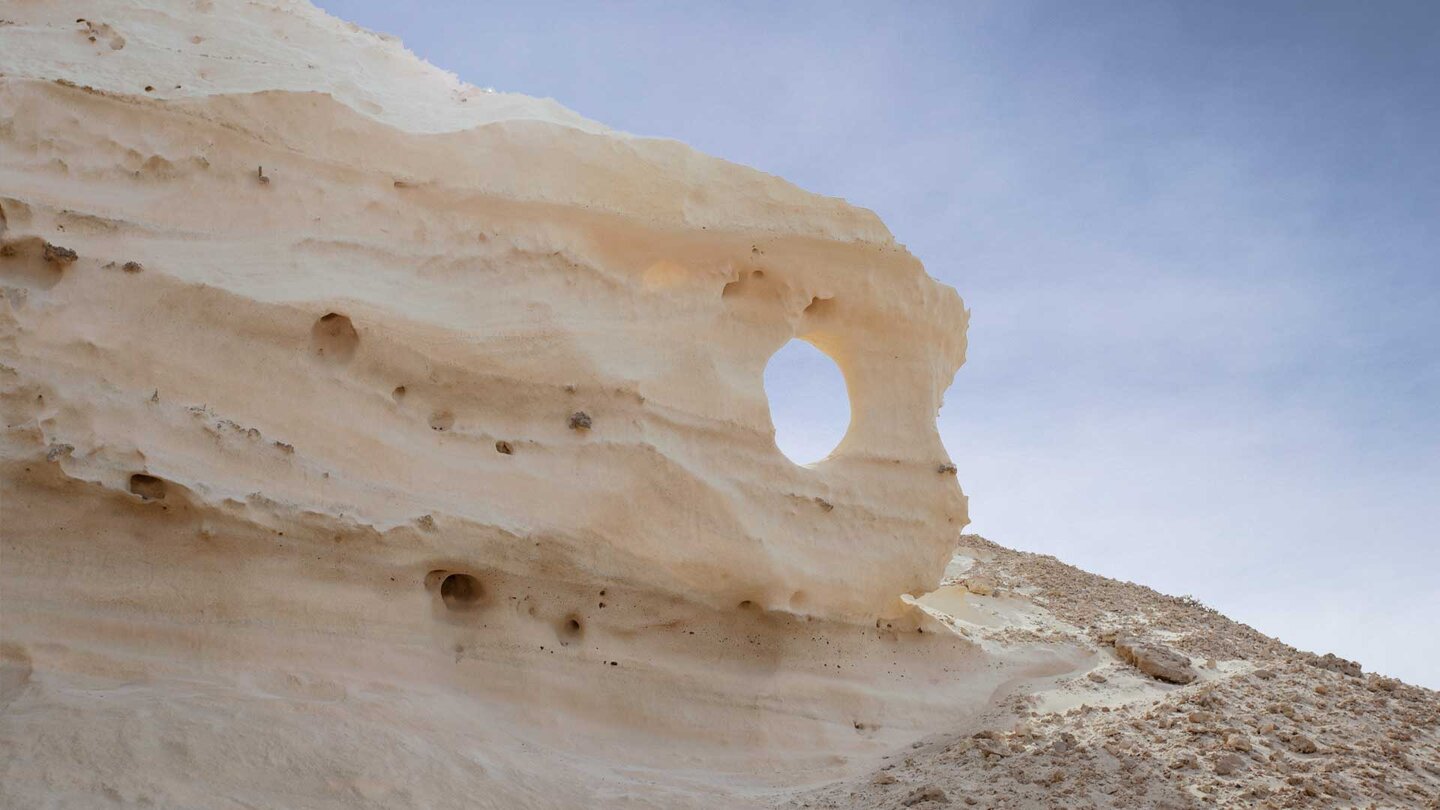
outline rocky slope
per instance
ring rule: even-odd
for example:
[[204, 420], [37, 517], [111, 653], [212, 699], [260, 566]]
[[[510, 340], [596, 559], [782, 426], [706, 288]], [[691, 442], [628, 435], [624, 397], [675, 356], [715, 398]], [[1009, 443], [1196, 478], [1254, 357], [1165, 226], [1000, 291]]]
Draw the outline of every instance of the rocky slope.
[[[1097, 651], [1093, 669], [1021, 687], [981, 718], [962, 729], [915, 743], [913, 749], [893, 754], [874, 772], [789, 801], [785, 806], [863, 808], [966, 806], [1001, 808], [1440, 807], [1440, 693], [1364, 672], [1358, 663], [1296, 650], [1187, 599], [1164, 596], [1144, 587], [1092, 575], [1048, 557], [1010, 551], [971, 534], [962, 538], [956, 574], [942, 587], [964, 591], [959, 611], [996, 600], [1043, 612], [1050, 631], [1066, 634]], [[1143, 674], [1114, 647], [1127, 631], [1178, 654], [1194, 680], [1180, 686]], [[987, 629], [967, 628], [993, 641], [1014, 636], [1015, 627], [992, 623]]]

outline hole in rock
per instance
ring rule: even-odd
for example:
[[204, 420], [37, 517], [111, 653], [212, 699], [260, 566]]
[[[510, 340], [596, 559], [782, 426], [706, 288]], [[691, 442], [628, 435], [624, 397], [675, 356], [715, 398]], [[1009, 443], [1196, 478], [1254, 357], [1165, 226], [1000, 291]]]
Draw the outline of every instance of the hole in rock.
[[[952, 382], [943, 393], [936, 417], [936, 427], [947, 457], [934, 459], [934, 470], [937, 476], [952, 476], [963, 477], [962, 472], [954, 460], [968, 458], [985, 449], [983, 438], [994, 432], [976, 416], [987, 412], [983, 405], [978, 403], [972, 389], [968, 390]], [[972, 528], [966, 531], [976, 531]]]
[[349, 317], [332, 311], [318, 319], [312, 328], [311, 339], [312, 350], [319, 357], [330, 362], [345, 363], [353, 358], [359, 342], [358, 333]]
[[137, 473], [131, 476], [129, 482], [129, 491], [147, 500], [159, 500], [164, 499], [166, 492], [166, 484], [162, 479], [146, 474]]
[[392, 399], [398, 404], [402, 402], [406, 396], [407, 392], [406, 386], [402, 385], [394, 388], [392, 392]]
[[582, 637], [584, 628], [582, 623], [579, 617], [572, 614], [561, 621], [557, 627], [557, 635], [563, 644], [578, 640]]
[[433, 431], [445, 431], [451, 429], [455, 422], [455, 418], [452, 412], [446, 411], [441, 411], [434, 414], [430, 417], [429, 424]]
[[483, 588], [479, 580], [471, 575], [460, 573], [450, 573], [442, 581], [440, 587], [440, 593], [442, 600], [446, 607], [452, 610], [466, 610], [476, 607], [483, 596]]
[[832, 359], [808, 342], [794, 338], [770, 358], [764, 373], [764, 386], [769, 403], [776, 445], [785, 456], [796, 464], [809, 464], [822, 460], [831, 453], [844, 437], [850, 422], [850, 402], [843, 374]]

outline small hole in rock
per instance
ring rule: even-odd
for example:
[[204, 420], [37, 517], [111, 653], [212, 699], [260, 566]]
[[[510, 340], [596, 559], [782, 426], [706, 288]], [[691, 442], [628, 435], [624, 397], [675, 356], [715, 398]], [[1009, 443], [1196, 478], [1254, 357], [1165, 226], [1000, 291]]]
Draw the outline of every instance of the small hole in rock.
[[575, 615], [571, 615], [562, 620], [557, 628], [557, 635], [563, 644], [580, 639], [583, 634], [583, 625], [579, 617]]
[[510, 455], [513, 454], [513, 446], [507, 441], [500, 440], [495, 443], [495, 448], [498, 453], [506, 455]]
[[477, 606], [484, 594], [483, 588], [479, 580], [471, 575], [460, 573], [450, 573], [441, 581], [440, 592], [442, 600], [446, 607], [452, 610], [461, 610], [470, 609]]
[[129, 491], [147, 500], [159, 500], [164, 499], [166, 492], [166, 484], [162, 479], [146, 474], [137, 473], [131, 476], [129, 482]]
[[402, 385], [394, 388], [392, 392], [392, 399], [398, 404], [402, 402], [405, 399], [407, 392], [406, 386]]
[[445, 431], [450, 429], [454, 426], [455, 418], [451, 412], [447, 411], [441, 411], [432, 415], [429, 421], [430, 427], [436, 431]]
[[352, 359], [358, 346], [359, 336], [352, 322], [347, 316], [334, 312], [330, 312], [318, 319], [312, 328], [311, 339], [312, 350], [318, 357], [329, 362], [344, 363]]

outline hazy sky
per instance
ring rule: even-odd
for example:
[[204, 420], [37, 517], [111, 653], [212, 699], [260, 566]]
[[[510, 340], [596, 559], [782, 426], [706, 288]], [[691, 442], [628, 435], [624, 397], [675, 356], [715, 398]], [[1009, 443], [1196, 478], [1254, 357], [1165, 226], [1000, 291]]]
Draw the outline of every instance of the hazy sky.
[[[419, 55], [477, 85], [549, 97], [620, 130], [675, 139], [875, 210], [935, 277], [957, 288], [973, 311], [969, 360], [948, 395], [939, 425], [972, 503], [973, 530], [1012, 547], [1052, 554], [1091, 571], [1195, 597], [1297, 647], [1355, 658], [1371, 669], [1440, 689], [1440, 3], [1427, 2], [985, 3], [502, 3], [321, 0], [336, 15], [399, 36]], [[806, 456], [824, 455], [824, 423], [844, 425], [845, 404], [826, 392], [823, 366], [800, 359], [771, 370], [778, 424], [812, 424], [786, 447]]]

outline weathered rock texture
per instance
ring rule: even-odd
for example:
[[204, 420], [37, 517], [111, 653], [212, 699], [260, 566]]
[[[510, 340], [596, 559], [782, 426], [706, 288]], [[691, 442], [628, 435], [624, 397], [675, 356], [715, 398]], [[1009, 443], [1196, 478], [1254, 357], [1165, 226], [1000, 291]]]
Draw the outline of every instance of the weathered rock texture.
[[[395, 43], [352, 30], [300, 3], [131, 4], [6, 4], [0, 56], [5, 237], [10, 252], [0, 269], [10, 290], [9, 364], [24, 383], [52, 388], [52, 405], [35, 406], [43, 441], [75, 447], [60, 463], [66, 475], [120, 490], [135, 472], [164, 479], [208, 504], [253, 497], [387, 531], [429, 513], [447, 522], [446, 541], [493, 568], [530, 568], [534, 546], [516, 537], [540, 537], [549, 564], [722, 607], [748, 600], [767, 608], [859, 621], [897, 613], [898, 595], [934, 586], [967, 512], [934, 426], [941, 395], [964, 358], [966, 313], [955, 291], [935, 283], [871, 213], [668, 141], [625, 137], [539, 101], [475, 91], [413, 59]], [[854, 418], [842, 445], [820, 466], [797, 468], [776, 450], [761, 378], [768, 357], [795, 336], [821, 347], [846, 374]], [[119, 50], [93, 32], [98, 24], [125, 41]]]
[[[477, 90], [417, 60], [394, 41], [350, 27], [301, 2], [0, 2], [0, 405], [3, 409], [3, 713], [0, 720], [0, 790], [8, 807], [92, 805], [102, 800], [165, 806], [448, 806], [695, 805], [842, 774], [860, 757], [974, 712], [1002, 682], [1067, 666], [1068, 651], [1040, 645], [998, 662], [951, 634], [925, 633], [902, 597], [935, 587], [967, 515], [934, 424], [942, 393], [964, 359], [966, 312], [956, 292], [931, 280], [872, 213], [670, 142], [618, 134], [545, 101]], [[853, 420], [845, 440], [825, 462], [799, 468], [776, 449], [761, 377], [769, 356], [797, 336], [831, 355], [848, 379]]]

